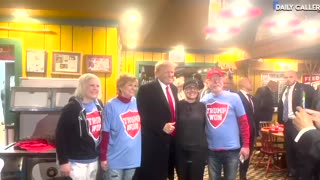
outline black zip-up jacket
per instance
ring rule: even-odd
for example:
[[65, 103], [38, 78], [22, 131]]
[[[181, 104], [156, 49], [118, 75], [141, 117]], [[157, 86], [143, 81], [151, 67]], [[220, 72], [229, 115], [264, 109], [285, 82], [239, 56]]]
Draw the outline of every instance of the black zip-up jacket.
[[[56, 132], [56, 148], [59, 164], [64, 164], [69, 162], [68, 159], [80, 160], [84, 160], [93, 159], [97, 158], [99, 154], [97, 146], [101, 140], [95, 141], [89, 133], [89, 129], [88, 122], [86, 115], [85, 109], [81, 102], [79, 98], [75, 97], [71, 97], [67, 105], [63, 109], [59, 120], [57, 125]], [[100, 111], [101, 121], [103, 123], [102, 112], [103, 108], [100, 100], [96, 100], [97, 109]]]

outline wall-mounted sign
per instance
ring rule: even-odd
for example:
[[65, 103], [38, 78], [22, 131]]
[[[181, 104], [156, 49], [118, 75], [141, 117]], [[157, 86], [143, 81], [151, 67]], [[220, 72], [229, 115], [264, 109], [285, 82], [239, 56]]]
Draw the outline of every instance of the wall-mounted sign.
[[303, 75], [303, 79], [302, 82], [306, 84], [308, 84], [312, 86], [316, 89], [317, 89], [317, 86], [320, 85], [320, 74], [312, 74], [314, 75], [309, 76], [311, 75]]
[[38, 73], [45, 73], [46, 69], [47, 55], [45, 50], [27, 50], [26, 56], [26, 60], [27, 72]]
[[14, 45], [10, 44], [12, 45], [8, 44], [1, 44], [0, 47], [0, 60], [15, 60], [14, 47]]
[[112, 57], [109, 55], [88, 55], [86, 56], [87, 72], [94, 72], [107, 73], [111, 73], [112, 71]]
[[62, 74], [77, 75], [81, 75], [82, 65], [82, 53], [78, 52], [62, 52], [54, 51], [52, 57], [52, 73], [55, 74]]

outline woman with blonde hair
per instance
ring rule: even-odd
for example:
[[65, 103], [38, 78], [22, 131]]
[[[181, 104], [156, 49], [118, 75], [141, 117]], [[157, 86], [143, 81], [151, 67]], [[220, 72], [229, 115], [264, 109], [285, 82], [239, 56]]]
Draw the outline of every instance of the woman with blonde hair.
[[134, 75], [124, 74], [118, 78], [116, 85], [118, 95], [107, 103], [105, 107], [104, 112], [106, 118], [103, 124], [102, 140], [100, 150], [100, 163], [103, 170], [105, 171], [104, 176], [104, 180], [131, 180], [137, 167], [140, 167], [141, 155], [141, 132], [140, 116], [138, 112], [135, 95], [137, 90], [138, 82]]
[[103, 108], [101, 102], [98, 98], [100, 97], [100, 79], [95, 75], [90, 73], [81, 75], [74, 96], [70, 98], [68, 104], [63, 108], [56, 130], [56, 147], [57, 155], [60, 167], [60, 172], [62, 176], [68, 176], [73, 179], [82, 180], [95, 180], [98, 167], [98, 154], [97, 148], [100, 142], [100, 136], [102, 119], [102, 112]]

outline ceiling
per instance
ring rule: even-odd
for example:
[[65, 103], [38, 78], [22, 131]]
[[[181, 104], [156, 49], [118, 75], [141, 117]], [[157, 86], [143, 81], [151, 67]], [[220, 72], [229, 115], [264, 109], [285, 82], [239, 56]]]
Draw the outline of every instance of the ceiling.
[[[261, 16], [253, 18], [248, 21], [244, 24], [242, 24], [240, 33], [234, 36], [230, 40], [222, 41], [206, 40], [203, 30], [208, 25], [208, 12], [209, 0], [89, 0], [1, 0], [0, 9], [0, 16], [11, 14], [13, 8], [21, 8], [28, 9], [31, 16], [61, 17], [82, 18], [88, 18], [112, 20], [119, 20], [125, 11], [130, 8], [135, 8], [142, 14], [142, 27], [139, 32], [139, 37], [138, 48], [143, 49], [169, 49], [178, 45], [184, 45], [186, 50], [195, 51], [220, 52], [227, 47], [237, 47], [245, 50], [250, 48], [254, 42], [255, 37], [258, 26], [263, 18], [267, 16], [272, 12], [272, 0], [249, 0], [255, 7], [259, 7], [263, 12]], [[123, 34], [122, 26], [120, 23], [120, 38]], [[308, 1], [306, 0], [292, 0], [289, 2], [296, 1]], [[315, 2], [319, 0], [308, 0]], [[319, 48], [314, 49], [319, 50]]]

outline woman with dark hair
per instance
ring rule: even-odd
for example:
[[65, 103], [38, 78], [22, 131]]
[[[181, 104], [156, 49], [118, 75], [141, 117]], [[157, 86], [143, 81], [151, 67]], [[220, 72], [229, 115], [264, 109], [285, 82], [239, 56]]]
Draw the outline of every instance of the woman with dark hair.
[[196, 74], [193, 75], [193, 81], [194, 79], [197, 83], [200, 91], [201, 90], [204, 88], [204, 82], [203, 82], [201, 74], [196, 73]]
[[207, 146], [205, 132], [206, 117], [205, 113], [206, 109], [204, 104], [198, 101], [199, 87], [197, 81], [193, 80], [189, 80], [184, 84], [183, 88], [186, 96], [184, 100], [180, 101], [178, 105], [178, 113], [176, 127], [176, 155], [177, 173], [180, 180], [199, 180], [203, 179], [203, 175], [207, 157]]

